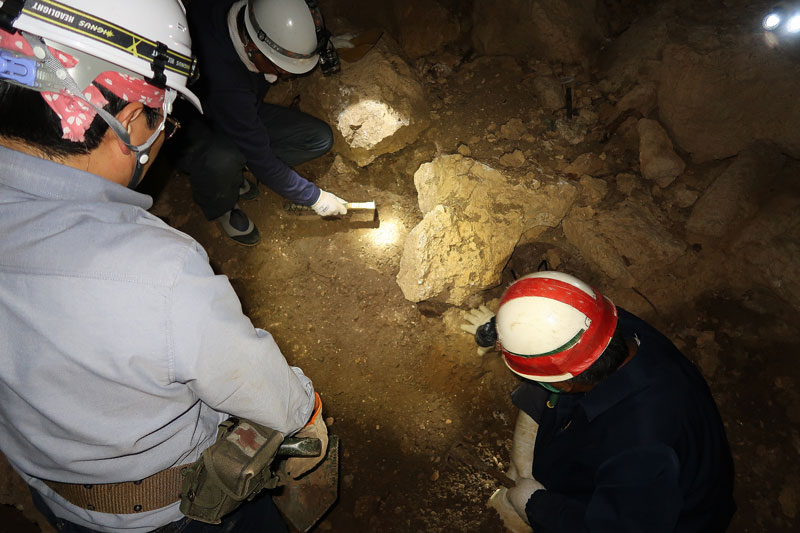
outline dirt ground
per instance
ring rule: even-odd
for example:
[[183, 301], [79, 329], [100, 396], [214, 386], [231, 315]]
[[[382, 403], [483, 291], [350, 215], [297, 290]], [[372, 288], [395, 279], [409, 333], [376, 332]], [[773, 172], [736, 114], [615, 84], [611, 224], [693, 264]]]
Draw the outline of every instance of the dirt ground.
[[[446, 458], [447, 449], [460, 442], [487, 464], [506, 469], [516, 413], [508, 396], [518, 382], [494, 352], [478, 357], [470, 335], [448, 332], [441, 316], [448, 306], [406, 301], [396, 281], [404, 237], [421, 219], [412, 178], [418, 166], [440, 153], [455, 153], [461, 143], [469, 143], [472, 157], [490, 163], [519, 146], [546, 172], [553, 172], [580, 153], [600, 149], [615, 153], [635, 169], [637, 152], [618, 143], [600, 147], [601, 134], [590, 133], [580, 145], [569, 144], [554, 128], [565, 112], [543, 115], [515, 72], [511, 78], [501, 62], [481, 60], [463, 65], [448, 78], [426, 77], [426, 87], [434, 104], [434, 124], [417, 143], [400, 152], [380, 158], [346, 182], [325, 182], [333, 153], [298, 168], [322, 187], [352, 201], [376, 200], [379, 221], [333, 220], [297, 216], [284, 210], [282, 199], [262, 186], [258, 199], [241, 205], [261, 230], [262, 242], [250, 249], [227, 240], [193, 203], [187, 177], [173, 170], [166, 159], [157, 162], [143, 188], [156, 197], [152, 212], [195, 238], [206, 248], [215, 271], [229, 277], [254, 325], [271, 331], [290, 363], [302, 367], [322, 396], [330, 432], [341, 437], [340, 500], [319, 525], [317, 531], [504, 531], [498, 516], [484, 504], [499, 485], [490, 477]], [[676, 270], [673, 276], [644, 283], [636, 311], [672, 338], [705, 373], [725, 421], [737, 468], [736, 498], [739, 507], [730, 532], [797, 532], [800, 494], [800, 408], [797, 312], [765, 288], [749, 287], [713, 291], [694, 301], [683, 301], [682, 288], [691, 281], [692, 272]], [[504, 273], [503, 284], [468, 302], [473, 305], [496, 298], [514, 277], [536, 270], [552, 249], [560, 259], [559, 267], [630, 301], [633, 296], [618, 289], [574, 252], [557, 228], [548, 232], [541, 243], [519, 246]], [[2, 502], [23, 508], [25, 515], [6, 505], [0, 531], [36, 531], [36, 515], [19, 484]], [[538, 126], [533, 143], [503, 141], [490, 133], [515, 116]], [[578, 90], [579, 111], [597, 111], [604, 102], [586, 77]], [[650, 306], [646, 294], [671, 294], [669, 305]], [[518, 65], [524, 76], [529, 65]]]

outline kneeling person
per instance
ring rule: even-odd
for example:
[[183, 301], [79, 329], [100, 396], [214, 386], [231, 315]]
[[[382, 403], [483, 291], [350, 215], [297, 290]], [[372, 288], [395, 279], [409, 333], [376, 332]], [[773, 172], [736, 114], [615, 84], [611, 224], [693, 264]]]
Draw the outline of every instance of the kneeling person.
[[502, 295], [496, 318], [485, 314], [468, 326], [483, 346], [497, 344], [508, 367], [525, 380], [511, 396], [519, 411], [509, 474], [517, 480], [516, 487], [496, 492], [490, 503], [503, 515], [512, 510], [538, 533], [571, 531], [646, 532], [724, 532], [736, 508], [732, 496], [734, 470], [725, 430], [708, 386], [698, 371], [665, 336], [637, 317], [618, 307], [584, 282], [560, 272], [540, 272], [516, 280]]

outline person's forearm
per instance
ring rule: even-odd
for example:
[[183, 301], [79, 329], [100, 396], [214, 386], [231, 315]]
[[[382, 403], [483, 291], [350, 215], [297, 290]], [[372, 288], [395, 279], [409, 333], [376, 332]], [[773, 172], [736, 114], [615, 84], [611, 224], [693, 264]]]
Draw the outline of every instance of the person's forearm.
[[528, 478], [532, 478], [532, 465], [534, 452], [535, 442], [538, 432], [539, 424], [524, 412], [520, 410], [518, 414], [511, 453], [511, 463], [518, 476]]

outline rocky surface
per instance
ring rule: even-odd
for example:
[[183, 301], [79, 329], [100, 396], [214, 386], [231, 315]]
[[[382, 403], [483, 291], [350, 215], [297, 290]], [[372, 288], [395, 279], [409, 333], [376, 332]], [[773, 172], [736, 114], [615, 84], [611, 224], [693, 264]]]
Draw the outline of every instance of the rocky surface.
[[406, 298], [415, 302], [431, 299], [438, 299], [459, 306], [469, 297], [499, 283], [501, 272], [523, 233], [535, 227], [554, 227], [559, 223], [577, 195], [577, 187], [564, 181], [544, 176], [525, 175], [521, 183], [516, 183], [500, 171], [478, 161], [458, 155], [446, 155], [420, 166], [414, 177], [423, 219], [409, 234], [406, 239], [397, 280]]
[[392, 153], [402, 149], [416, 141], [423, 130], [429, 125], [427, 100], [422, 87], [408, 64], [393, 51], [388, 37], [384, 36], [375, 47], [356, 63], [343, 63], [341, 73], [334, 77], [326, 77], [317, 72], [306, 80], [300, 92], [301, 100], [308, 111], [330, 123], [334, 132], [334, 149], [343, 156], [361, 166], [367, 165], [383, 154]]

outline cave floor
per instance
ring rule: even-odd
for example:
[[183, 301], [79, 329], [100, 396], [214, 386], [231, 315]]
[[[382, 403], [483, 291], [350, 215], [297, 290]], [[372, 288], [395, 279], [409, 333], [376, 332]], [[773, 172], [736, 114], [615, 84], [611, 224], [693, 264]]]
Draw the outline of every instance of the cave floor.
[[[262, 241], [250, 249], [227, 240], [215, 224], [207, 222], [192, 201], [188, 178], [172, 169], [167, 158], [157, 161], [144, 188], [156, 198], [152, 212], [198, 240], [207, 250], [215, 271], [229, 277], [254, 325], [271, 331], [290, 364], [302, 367], [322, 396], [330, 433], [340, 436], [340, 499], [318, 526], [317, 531], [504, 531], [498, 516], [484, 504], [498, 485], [492, 478], [464, 465], [446, 461], [446, 451], [460, 441], [477, 457], [501, 470], [507, 467], [516, 413], [508, 396], [518, 382], [495, 353], [478, 356], [470, 336], [446, 328], [441, 315], [447, 306], [407, 302], [396, 282], [404, 235], [420, 221], [412, 172], [439, 153], [454, 153], [462, 142], [470, 145], [471, 156], [493, 165], [502, 154], [519, 147], [547, 173], [581, 153], [597, 149], [598, 137], [590, 134], [577, 146], [549, 134], [563, 111], [550, 116], [535, 113], [536, 102], [519, 81], [520, 74], [487, 64], [478, 69], [462, 69], [449, 78], [427, 83], [436, 109], [434, 124], [413, 147], [381, 158], [342, 182], [327, 181], [333, 153], [298, 168], [322, 187], [352, 201], [376, 200], [378, 221], [360, 221], [356, 217], [330, 220], [295, 215], [284, 210], [282, 199], [262, 186], [258, 199], [240, 204], [261, 230]], [[796, 531], [800, 481], [800, 404], [797, 389], [798, 322], [791, 308], [762, 288], [715, 289], [696, 301], [682, 302], [682, 288], [692, 273], [678, 271], [668, 279], [650, 280], [638, 289], [662, 295], [655, 307], [642, 300], [636, 312], [666, 333], [703, 369], [720, 407], [736, 462], [738, 509], [731, 532]], [[503, 283], [537, 268], [548, 249], [558, 248], [562, 262], [559, 268], [605, 286], [614, 286], [572, 251], [555, 229], [535, 244], [520, 246], [504, 272]], [[36, 530], [38, 519], [20, 482], [7, 479], [0, 503], [24, 506], [25, 516], [13, 530]], [[531, 129], [535, 142], [504, 140], [491, 133], [515, 116], [528, 123], [534, 115], [542, 130]], [[636, 169], [635, 152], [619, 144], [608, 148], [610, 154]], [[489, 300], [502, 292], [502, 284], [471, 303]], [[584, 106], [599, 107], [603, 96], [598, 93]], [[16, 515], [7, 504], [0, 517]]]

